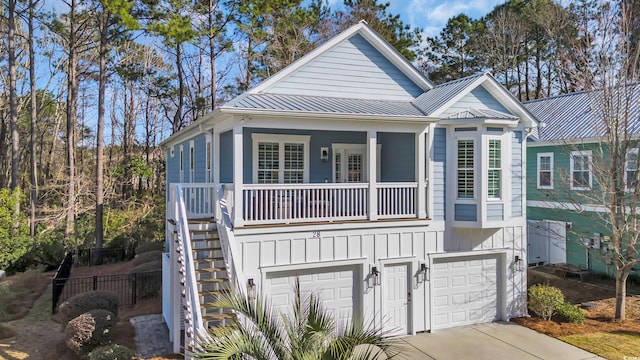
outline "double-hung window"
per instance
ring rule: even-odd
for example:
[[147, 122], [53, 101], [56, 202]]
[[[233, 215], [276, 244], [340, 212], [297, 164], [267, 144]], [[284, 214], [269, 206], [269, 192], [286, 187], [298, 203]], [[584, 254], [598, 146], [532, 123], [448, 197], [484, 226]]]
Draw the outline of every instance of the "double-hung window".
[[553, 153], [539, 153], [537, 156], [537, 188], [542, 189], [553, 189]]
[[640, 158], [638, 154], [638, 148], [628, 150], [626, 159], [625, 164], [625, 177], [626, 189], [635, 189], [638, 182], [638, 161], [640, 161]]
[[592, 184], [592, 173], [591, 169], [592, 155], [591, 151], [573, 151], [571, 154], [570, 164], [571, 180], [571, 190], [587, 190], [591, 188]]
[[498, 139], [489, 139], [488, 146], [488, 160], [487, 197], [492, 200], [501, 199], [502, 195], [502, 141]]
[[301, 183], [308, 182], [309, 150], [309, 136], [295, 135], [263, 134], [252, 134], [253, 146], [253, 158], [254, 182], [259, 183]]
[[475, 176], [474, 145], [474, 139], [459, 139], [457, 142], [457, 197], [460, 199], [474, 199], [474, 190], [475, 184], [474, 180]]

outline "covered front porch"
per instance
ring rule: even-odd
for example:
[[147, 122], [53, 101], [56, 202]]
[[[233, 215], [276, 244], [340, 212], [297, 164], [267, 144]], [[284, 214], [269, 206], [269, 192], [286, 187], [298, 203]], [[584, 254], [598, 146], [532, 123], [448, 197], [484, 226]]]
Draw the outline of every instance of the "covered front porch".
[[339, 121], [324, 119], [305, 119], [305, 129], [296, 128], [281, 120], [275, 124], [268, 119], [248, 118], [236, 116], [213, 126], [211, 153], [212, 183], [182, 183], [182, 189], [188, 212], [200, 217], [208, 214], [198, 214], [197, 204], [214, 209], [214, 186], [221, 185], [223, 196], [235, 227], [300, 223], [400, 219], [427, 219], [431, 213], [428, 180], [433, 170], [428, 154], [432, 143], [432, 125], [423, 121], [394, 123], [374, 121]]

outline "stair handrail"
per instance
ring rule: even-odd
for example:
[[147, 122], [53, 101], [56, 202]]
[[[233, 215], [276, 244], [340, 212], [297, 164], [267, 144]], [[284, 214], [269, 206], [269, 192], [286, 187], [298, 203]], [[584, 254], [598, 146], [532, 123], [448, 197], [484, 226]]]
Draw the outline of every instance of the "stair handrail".
[[229, 210], [230, 207], [224, 194], [224, 185], [218, 184], [216, 187], [216, 194], [217, 212], [219, 215], [216, 221], [225, 264], [231, 272], [231, 280], [234, 284], [235, 291], [246, 296], [246, 280], [242, 271], [234, 260], [239, 256], [239, 252], [237, 246], [233, 233], [233, 227], [231, 217]]
[[195, 341], [198, 336], [205, 337], [208, 335], [204, 327], [202, 320], [202, 316], [195, 270], [193, 264], [193, 255], [189, 230], [186, 208], [182, 194], [182, 190], [180, 184], [173, 184], [177, 195], [176, 198], [178, 208], [177, 221], [183, 245], [186, 275], [184, 275], [187, 283], [186, 292], [187, 301], [190, 306], [192, 320], [190, 325], [193, 331], [191, 340], [187, 331], [185, 331], [185, 348], [189, 343], [192, 347], [192, 351], [195, 346]]

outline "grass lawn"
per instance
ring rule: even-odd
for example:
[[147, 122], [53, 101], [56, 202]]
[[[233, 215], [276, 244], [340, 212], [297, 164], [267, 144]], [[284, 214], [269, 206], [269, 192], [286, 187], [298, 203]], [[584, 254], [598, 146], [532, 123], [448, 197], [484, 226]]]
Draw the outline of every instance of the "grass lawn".
[[607, 359], [624, 359], [626, 357], [640, 357], [640, 334], [633, 332], [622, 332], [603, 332], [580, 334], [566, 336], [558, 338], [561, 340]]

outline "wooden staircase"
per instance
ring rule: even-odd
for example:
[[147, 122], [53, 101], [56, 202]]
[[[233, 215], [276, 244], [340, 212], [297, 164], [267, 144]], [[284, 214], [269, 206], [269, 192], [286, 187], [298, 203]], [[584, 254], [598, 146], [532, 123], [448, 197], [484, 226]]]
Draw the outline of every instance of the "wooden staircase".
[[203, 323], [206, 328], [227, 326], [234, 319], [234, 315], [229, 309], [219, 308], [214, 305], [221, 293], [229, 291], [231, 285], [222, 251], [221, 245], [216, 224], [214, 219], [199, 219], [197, 220], [189, 220], [189, 230], [193, 254], [194, 269], [197, 283]]

